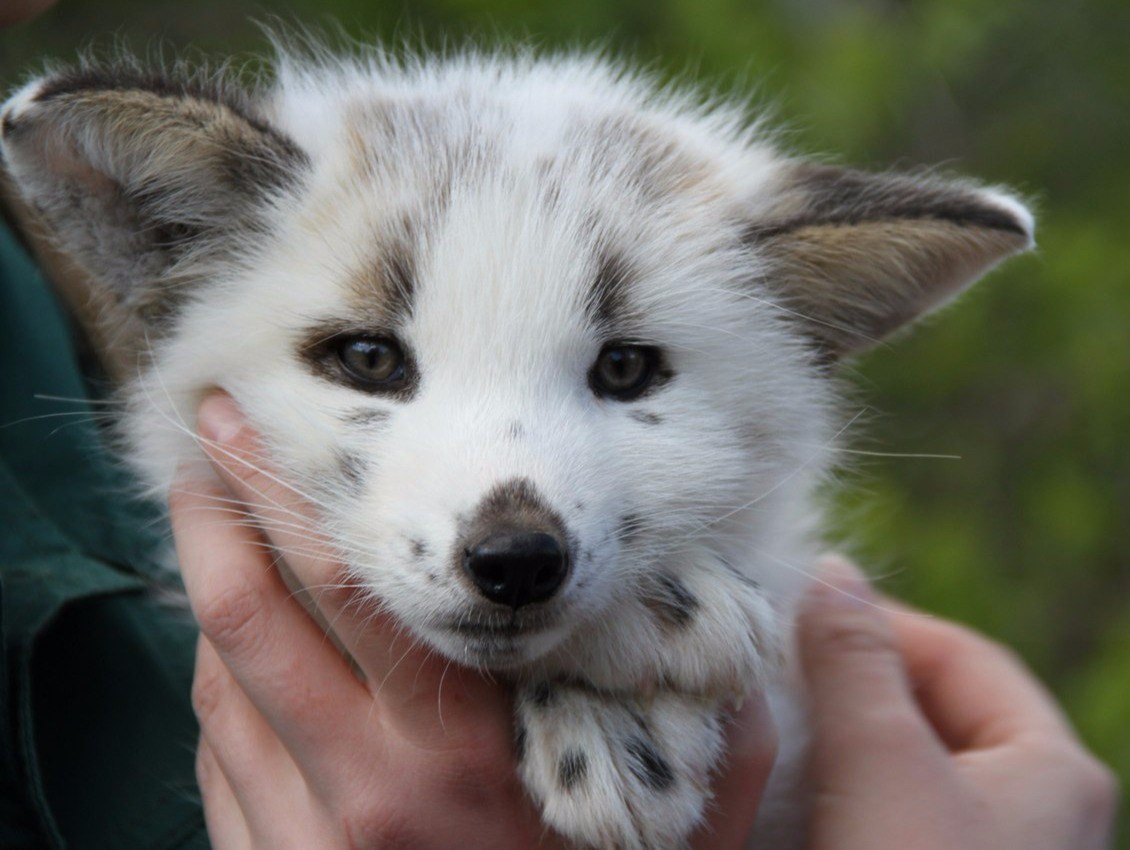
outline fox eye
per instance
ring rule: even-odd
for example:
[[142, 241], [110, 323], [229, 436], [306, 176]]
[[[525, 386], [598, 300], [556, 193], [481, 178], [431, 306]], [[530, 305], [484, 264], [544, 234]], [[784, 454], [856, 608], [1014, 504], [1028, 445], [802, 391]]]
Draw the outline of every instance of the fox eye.
[[651, 346], [621, 343], [605, 346], [598, 357], [589, 374], [589, 382], [593, 391], [599, 396], [621, 401], [629, 401], [642, 395], [653, 382], [657, 374], [660, 359], [658, 349]]
[[345, 374], [363, 389], [374, 391], [397, 388], [405, 379], [405, 359], [399, 343], [391, 337], [371, 335], [351, 335], [342, 337], [336, 341], [334, 346], [339, 363]]

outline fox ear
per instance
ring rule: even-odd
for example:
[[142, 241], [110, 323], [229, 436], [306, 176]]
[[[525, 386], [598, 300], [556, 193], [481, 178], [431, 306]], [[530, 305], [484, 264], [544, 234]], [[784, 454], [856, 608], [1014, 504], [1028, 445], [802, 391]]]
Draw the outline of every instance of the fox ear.
[[131, 67], [82, 68], [47, 76], [20, 89], [0, 110], [0, 150], [17, 195], [47, 227], [52, 243], [115, 301], [140, 314], [167, 312], [174, 282], [182, 285], [194, 258], [217, 259], [240, 236], [260, 226], [264, 202], [294, 179], [307, 160], [299, 148], [258, 116], [252, 97], [219, 84], [150, 73]]
[[1033, 246], [1033, 218], [1024, 205], [1005, 193], [964, 182], [929, 177], [866, 173], [835, 167], [797, 163], [789, 166], [745, 235], [752, 248], [770, 261], [764, 280], [783, 308], [793, 314], [816, 344], [823, 359], [831, 361], [866, 348], [893, 331], [946, 302], [1007, 257]]

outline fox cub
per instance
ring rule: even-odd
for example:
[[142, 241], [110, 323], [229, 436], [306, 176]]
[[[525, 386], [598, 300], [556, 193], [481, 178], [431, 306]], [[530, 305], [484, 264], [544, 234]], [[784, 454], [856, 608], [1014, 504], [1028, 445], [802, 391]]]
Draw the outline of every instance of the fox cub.
[[[836, 406], [835, 364], [949, 299], [1006, 257], [1032, 246], [1033, 219], [1008, 191], [922, 174], [868, 173], [791, 158], [738, 105], [708, 102], [592, 56], [469, 52], [437, 58], [280, 53], [272, 79], [248, 85], [219, 73], [144, 66], [129, 59], [85, 62], [36, 78], [10, 97], [0, 114], [0, 143], [10, 191], [43, 238], [47, 258], [120, 386], [124, 453], [153, 495], [164, 496], [179, 465], [203, 461], [189, 424], [202, 397], [217, 386], [231, 393], [263, 437], [291, 486], [314, 499], [351, 575], [423, 642], [458, 662], [503, 673], [516, 688], [515, 737], [520, 776], [547, 823], [582, 848], [682, 848], [708, 806], [710, 779], [724, 758], [722, 722], [748, 690], [769, 690], [787, 729], [798, 714], [787, 692], [790, 617], [821, 528], [812, 493], [849, 418]], [[785, 846], [798, 836], [787, 815], [804, 807], [783, 763], [758, 833], [763, 846]]]

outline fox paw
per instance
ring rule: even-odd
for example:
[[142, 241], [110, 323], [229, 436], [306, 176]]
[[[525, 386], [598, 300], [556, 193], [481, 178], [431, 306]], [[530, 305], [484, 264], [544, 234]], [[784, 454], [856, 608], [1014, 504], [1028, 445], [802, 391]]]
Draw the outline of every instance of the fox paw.
[[722, 708], [717, 700], [662, 691], [649, 697], [598, 691], [584, 685], [541, 682], [522, 685], [517, 692], [516, 707], [520, 775], [529, 793], [541, 807], [545, 822], [580, 846], [624, 850], [673, 850], [684, 847], [694, 827], [701, 821], [709, 796], [710, 777], [722, 755]]

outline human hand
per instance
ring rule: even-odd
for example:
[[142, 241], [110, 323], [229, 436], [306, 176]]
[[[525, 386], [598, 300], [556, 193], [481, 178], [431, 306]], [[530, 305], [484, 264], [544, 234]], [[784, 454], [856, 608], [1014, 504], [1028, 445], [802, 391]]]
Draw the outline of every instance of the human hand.
[[828, 559], [827, 585], [816, 584], [803, 604], [798, 623], [802, 664], [809, 691], [814, 736], [811, 771], [815, 795], [809, 850], [1100, 850], [1109, 846], [1118, 793], [1111, 773], [1084, 749], [1052, 699], [1009, 651], [968, 630], [874, 597], [859, 571], [839, 558]]
[[[434, 655], [358, 594], [311, 522], [308, 505], [264, 466], [253, 435], [230, 398], [219, 393], [204, 401], [198, 419], [205, 447], [221, 482], [180, 482], [170, 500], [179, 557], [189, 598], [201, 629], [193, 702], [202, 728], [197, 764], [209, 833], [215, 848], [462, 847], [521, 848], [564, 846], [542, 824], [518, 782], [512, 738], [512, 707], [505, 686]], [[700, 848], [742, 847], [774, 757], [774, 736], [763, 701], [753, 698], [731, 726], [731, 764], [716, 785], [716, 807], [693, 845]], [[289, 591], [272, 565], [271, 550], [285, 555], [287, 567], [314, 593], [321, 613], [362, 673], [363, 682]]]

